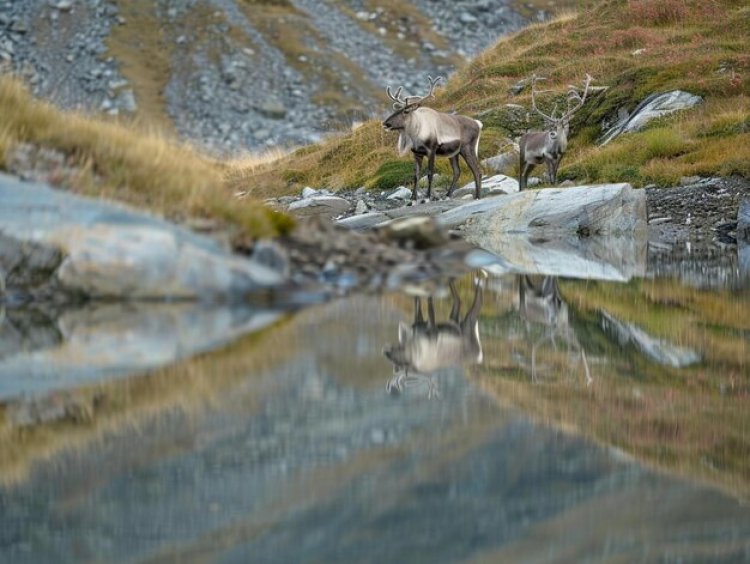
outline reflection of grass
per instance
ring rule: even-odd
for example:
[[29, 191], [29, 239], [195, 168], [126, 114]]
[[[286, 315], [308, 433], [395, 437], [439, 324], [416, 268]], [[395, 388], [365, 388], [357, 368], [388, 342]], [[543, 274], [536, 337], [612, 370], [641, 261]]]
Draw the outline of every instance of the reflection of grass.
[[[5, 408], [0, 404], [0, 485], [25, 480], [33, 463], [49, 459], [63, 451], [74, 451], [90, 444], [123, 427], [138, 427], [145, 424], [155, 415], [172, 410], [179, 410], [191, 414], [197, 414], [222, 394], [252, 376], [293, 355], [293, 345], [284, 348], [268, 345], [280, 339], [286, 343], [287, 326], [282, 321], [276, 326], [248, 336], [220, 350], [201, 355], [152, 372], [139, 377], [110, 381], [60, 394], [70, 398], [70, 404], [75, 406], [75, 417], [68, 417], [62, 421], [19, 428], [10, 427], [6, 419]], [[263, 390], [254, 388], [256, 392], [243, 404], [246, 409], [254, 409], [263, 396]]]
[[[747, 408], [750, 395], [750, 350], [746, 338], [750, 322], [750, 296], [746, 293], [710, 292], [693, 289], [668, 280], [650, 280], [621, 285], [587, 282], [567, 282], [560, 284], [564, 298], [575, 312], [574, 325], [578, 337], [586, 350], [594, 380], [590, 389], [583, 385], [581, 370], [549, 346], [541, 353], [539, 362], [549, 368], [540, 386], [531, 384], [528, 373], [512, 362], [513, 354], [529, 344], [508, 339], [509, 331], [496, 332], [492, 337], [484, 337], [486, 363], [471, 372], [493, 394], [551, 423], [571, 429], [608, 444], [614, 445], [647, 462], [669, 470], [717, 484], [743, 496], [750, 496], [750, 413]], [[597, 312], [603, 309], [624, 320], [637, 324], [653, 335], [677, 344], [698, 349], [704, 356], [705, 362], [688, 368], [678, 369], [656, 365], [632, 350], [626, 355], [601, 332]], [[497, 322], [486, 319], [483, 326], [492, 328]]]

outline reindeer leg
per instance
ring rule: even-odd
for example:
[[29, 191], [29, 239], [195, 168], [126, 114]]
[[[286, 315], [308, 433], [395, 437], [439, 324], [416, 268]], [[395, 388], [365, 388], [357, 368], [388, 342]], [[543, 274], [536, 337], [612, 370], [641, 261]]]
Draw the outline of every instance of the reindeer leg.
[[452, 321], [458, 325], [460, 324], [460, 314], [461, 304], [460, 297], [455, 286], [455, 281], [451, 280], [449, 283], [449, 288], [451, 293], [452, 299], [452, 306], [450, 316], [451, 321]]
[[481, 199], [481, 173], [477, 156], [473, 153], [473, 149], [470, 147], [466, 147], [462, 149], [461, 154], [471, 171], [473, 175], [475, 183], [475, 199]]
[[450, 158], [450, 161], [453, 173], [452, 183], [445, 197], [451, 197], [453, 192], [456, 188], [457, 182], [461, 172], [460, 169], [459, 159], [458, 155], [454, 155], [456, 156]]
[[523, 163], [519, 181], [519, 191], [522, 191], [526, 189], [528, 176], [534, 165], [529, 163]]
[[553, 184], [557, 184], [557, 175], [559, 166], [562, 156], [563, 155], [559, 155], [553, 162], [553, 167], [552, 182]]
[[418, 183], [420, 176], [421, 169], [423, 160], [423, 155], [418, 154], [414, 152], [415, 164], [415, 168], [414, 181], [412, 195], [412, 200], [416, 201], [418, 197]]
[[549, 159], [545, 158], [545, 162], [547, 171], [548, 180], [551, 184], [555, 185], [554, 178], [554, 159]]
[[433, 330], [436, 327], [435, 318], [434, 302], [432, 297], [427, 297], [428, 305], [428, 316], [429, 330]]
[[428, 159], [428, 170], [427, 174], [428, 178], [427, 201], [431, 199], [432, 185], [434, 172], [436, 151], [434, 148], [430, 153]]
[[415, 313], [415, 317], [414, 322], [415, 326], [420, 325], [424, 323], [424, 319], [422, 313], [421, 302], [421, 298], [415, 296], [414, 301]]
[[475, 290], [472, 304], [462, 324], [462, 328], [472, 326], [477, 322], [483, 303], [483, 284], [482, 280], [477, 280], [475, 283]]

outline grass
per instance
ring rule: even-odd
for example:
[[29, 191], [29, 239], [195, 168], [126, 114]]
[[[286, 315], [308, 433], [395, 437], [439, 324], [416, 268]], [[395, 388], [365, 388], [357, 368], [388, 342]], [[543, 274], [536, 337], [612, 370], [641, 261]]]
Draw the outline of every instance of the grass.
[[[80, 169], [80, 175], [72, 189], [85, 195], [111, 198], [153, 211], [177, 221], [190, 217], [212, 218], [232, 227], [238, 237], [271, 236], [291, 229], [291, 221], [288, 217], [269, 210], [251, 200], [238, 201], [226, 181], [227, 176], [233, 174], [236, 164], [218, 162], [203, 155], [189, 146], [177, 143], [163, 133], [122, 122], [96, 120], [81, 114], [63, 112], [48, 104], [34, 99], [20, 81], [6, 76], [0, 78], [0, 145], [0, 169], [6, 169], [9, 152], [15, 144], [28, 143], [61, 151], [70, 163]], [[242, 170], [250, 166], [245, 162]]]
[[[750, 144], [748, 140], [750, 117], [750, 58], [745, 47], [750, 41], [750, 11], [738, 0], [672, 0], [668, 2], [607, 0], [575, 3], [578, 13], [565, 12], [552, 22], [534, 24], [502, 40], [462, 68], [438, 94], [434, 108], [480, 117], [485, 123], [480, 146], [480, 158], [492, 156], [510, 139], [539, 124], [525, 119], [526, 112], [508, 104], [530, 108], [529, 89], [513, 96], [510, 87], [534, 73], [548, 77], [544, 87], [564, 93], [567, 84], [579, 82], [587, 72], [596, 78], [595, 84], [609, 87], [605, 92], [594, 94], [573, 119], [570, 145], [560, 171], [561, 179], [570, 178], [580, 182], [627, 181], [637, 186], [672, 184], [682, 176], [750, 174]], [[377, 172], [396, 159], [396, 135], [383, 132], [378, 121], [372, 119], [354, 132], [333, 137], [318, 145], [292, 154], [270, 167], [256, 169], [234, 187], [262, 195], [291, 192], [306, 184], [345, 190], [363, 185], [379, 190], [390, 186], [392, 179]], [[664, 119], [641, 132], [623, 135], [602, 149], [597, 144], [603, 120], [613, 124], [621, 107], [631, 112], [648, 94], [679, 89], [703, 96], [705, 104]], [[466, 169], [461, 182], [471, 180]], [[438, 159], [442, 172], [449, 168]], [[548, 96], [544, 102], [551, 105], [554, 99]]]

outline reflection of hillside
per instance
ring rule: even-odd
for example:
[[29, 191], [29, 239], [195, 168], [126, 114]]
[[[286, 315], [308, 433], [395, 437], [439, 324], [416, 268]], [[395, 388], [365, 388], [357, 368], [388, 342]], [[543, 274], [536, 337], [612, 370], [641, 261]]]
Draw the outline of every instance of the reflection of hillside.
[[[560, 282], [561, 296], [568, 306], [570, 327], [586, 353], [594, 385], [586, 387], [579, 368], [564, 347], [547, 347], [537, 353], [537, 362], [545, 367], [545, 377], [532, 384], [529, 358], [533, 341], [544, 334], [543, 324], [530, 329], [513, 308], [493, 312], [490, 308], [485, 309], [482, 324], [486, 355], [485, 365], [471, 369], [472, 375], [497, 397], [551, 422], [571, 428], [665, 468], [716, 483], [744, 495], [750, 494], [750, 413], [746, 407], [750, 388], [750, 350], [747, 339], [750, 329], [750, 293], [704, 292], [666, 280], [640, 280], [624, 285], [590, 282]], [[624, 348], [602, 328], [602, 310], [638, 327], [654, 339], [687, 350], [699, 351], [704, 361], [682, 368], [659, 364], [631, 345]], [[506, 279], [500, 292], [517, 296], [517, 280]]]

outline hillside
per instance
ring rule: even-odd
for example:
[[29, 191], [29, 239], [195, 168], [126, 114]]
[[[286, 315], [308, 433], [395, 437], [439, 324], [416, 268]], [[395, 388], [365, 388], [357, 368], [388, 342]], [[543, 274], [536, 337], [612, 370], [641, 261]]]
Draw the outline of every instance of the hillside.
[[[548, 78], [544, 88], [564, 92], [567, 84], [578, 83], [589, 72], [606, 91], [593, 95], [572, 121], [571, 142], [559, 173], [561, 178], [584, 182], [628, 181], [637, 186], [676, 184], [684, 175], [750, 175], [750, 53], [750, 8], [742, 0], [718, 0], [714, 2], [691, 0], [607, 0], [547, 23], [535, 24], [503, 39], [460, 70], [437, 95], [433, 108], [476, 116], [485, 123], [479, 154], [482, 159], [506, 150], [511, 139], [540, 124], [514, 105], [530, 108], [530, 90], [526, 86], [516, 95], [511, 88], [535, 73]], [[395, 149], [396, 135], [384, 132], [376, 119], [352, 132], [300, 150], [266, 168], [248, 170], [231, 178], [233, 186], [259, 196], [293, 192], [305, 185], [343, 189], [365, 186], [383, 190], [409, 181], [413, 169], [410, 158], [398, 158]], [[698, 108], [653, 122], [644, 131], [623, 135], [602, 149], [596, 142], [606, 128], [631, 111], [650, 94], [682, 89], [705, 99]], [[439, 170], [447, 172], [448, 163], [439, 160]], [[547, 97], [548, 112], [554, 100]], [[465, 170], [463, 180], [470, 180]]]
[[280, 145], [293, 146], [318, 141], [323, 135], [379, 114], [384, 99], [383, 86], [391, 81], [417, 87], [426, 73], [450, 74], [505, 33], [518, 29], [528, 20], [547, 17], [554, 7], [576, 4], [575, 0], [519, 2], [512, 0], [325, 0], [59, 0], [17, 0], [0, 2], [0, 74], [11, 71], [22, 77], [37, 95], [65, 109], [82, 109], [104, 115], [130, 116], [192, 142], [214, 154], [223, 156]]

